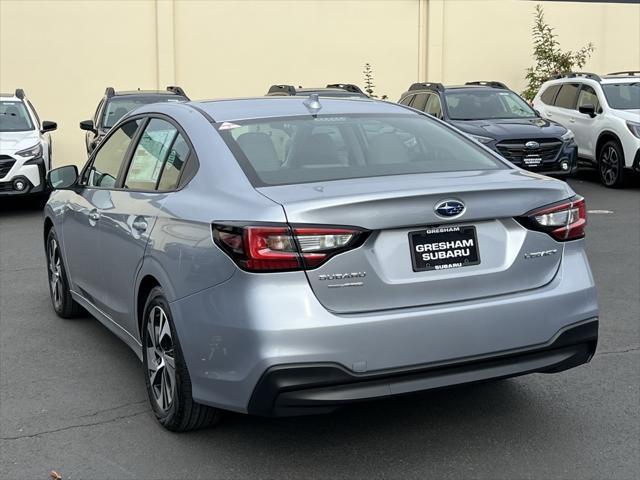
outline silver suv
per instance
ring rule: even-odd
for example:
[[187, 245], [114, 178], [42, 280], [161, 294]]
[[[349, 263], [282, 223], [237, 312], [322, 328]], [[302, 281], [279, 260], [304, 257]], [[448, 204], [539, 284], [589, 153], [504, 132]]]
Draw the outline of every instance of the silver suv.
[[322, 98], [315, 94], [284, 99], [271, 97], [144, 106], [129, 114], [111, 129], [79, 174], [73, 165], [52, 171], [48, 179], [55, 190], [45, 210], [44, 230], [50, 290], [55, 311], [65, 319], [86, 309], [122, 339], [141, 357], [152, 408], [162, 425], [173, 430], [186, 430], [215, 422], [222, 409], [261, 415], [292, 415], [328, 411], [352, 402], [535, 372], [558, 372], [589, 361], [597, 347], [598, 317], [595, 288], [584, 251], [585, 203], [566, 183], [520, 169], [443, 122], [404, 106], [367, 99]]

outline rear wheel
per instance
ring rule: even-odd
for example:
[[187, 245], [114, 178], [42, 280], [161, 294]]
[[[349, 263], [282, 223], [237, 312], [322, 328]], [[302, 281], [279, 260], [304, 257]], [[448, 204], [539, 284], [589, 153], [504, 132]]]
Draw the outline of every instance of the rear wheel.
[[47, 236], [46, 250], [48, 275], [50, 295], [54, 309], [58, 315], [63, 318], [73, 318], [83, 313], [83, 309], [71, 296], [69, 285], [59, 243], [57, 237], [53, 228], [51, 228]]
[[624, 179], [623, 173], [625, 164], [623, 151], [618, 142], [614, 140], [610, 140], [604, 144], [600, 151], [598, 159], [598, 169], [601, 181], [606, 187], [615, 188], [622, 186]]
[[147, 390], [151, 404], [157, 419], [167, 429], [181, 432], [201, 428], [215, 424], [219, 419], [221, 412], [217, 409], [193, 402], [190, 379], [175, 330], [169, 305], [161, 288], [156, 286], [150, 293], [146, 302], [142, 327], [143, 360]]

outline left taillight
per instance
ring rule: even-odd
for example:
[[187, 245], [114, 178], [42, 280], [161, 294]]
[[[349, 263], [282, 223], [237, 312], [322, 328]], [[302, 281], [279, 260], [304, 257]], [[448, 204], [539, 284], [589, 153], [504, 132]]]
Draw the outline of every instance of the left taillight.
[[275, 225], [243, 225], [214, 223], [212, 227], [213, 241], [244, 270], [254, 272], [270, 272], [299, 270], [316, 268], [333, 256], [344, 251], [360, 246], [366, 237], [368, 231], [347, 227], [326, 227]]
[[587, 220], [586, 204], [584, 198], [576, 195], [575, 197], [563, 202], [535, 210], [517, 219], [521, 224], [530, 229], [546, 232], [558, 241], [565, 241], [578, 239], [584, 237]]

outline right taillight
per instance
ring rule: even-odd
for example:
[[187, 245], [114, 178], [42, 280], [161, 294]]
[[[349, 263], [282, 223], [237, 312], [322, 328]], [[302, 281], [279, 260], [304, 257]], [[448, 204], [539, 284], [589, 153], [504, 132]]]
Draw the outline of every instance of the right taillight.
[[214, 242], [244, 270], [254, 272], [271, 272], [309, 269], [318, 267], [334, 255], [361, 245], [367, 236], [367, 231], [349, 227], [337, 227], [293, 226], [276, 224], [256, 225], [216, 224], [211, 225]]
[[587, 221], [586, 205], [583, 197], [576, 196], [560, 203], [538, 209], [528, 213], [516, 219], [524, 226], [533, 230], [543, 231], [549, 234], [558, 241], [567, 241], [585, 237], [585, 228]]

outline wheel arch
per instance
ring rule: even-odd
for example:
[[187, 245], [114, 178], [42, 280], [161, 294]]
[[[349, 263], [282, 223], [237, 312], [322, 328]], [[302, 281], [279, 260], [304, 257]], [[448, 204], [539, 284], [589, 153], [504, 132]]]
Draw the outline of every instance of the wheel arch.
[[142, 340], [142, 322], [144, 314], [144, 308], [148, 297], [150, 293], [154, 288], [158, 287], [162, 288], [162, 286], [158, 280], [153, 275], [147, 274], [141, 280], [138, 286], [136, 296], [136, 316], [138, 332]]
[[616, 141], [622, 148], [622, 143], [619, 138], [617, 134], [609, 130], [605, 130], [599, 134], [596, 144], [595, 155], [596, 153], [596, 161], [599, 161], [600, 152], [604, 144], [611, 140]]
[[53, 222], [49, 216], [45, 216], [43, 231], [43, 241], [46, 248], [46, 244], [49, 233], [54, 226]]

